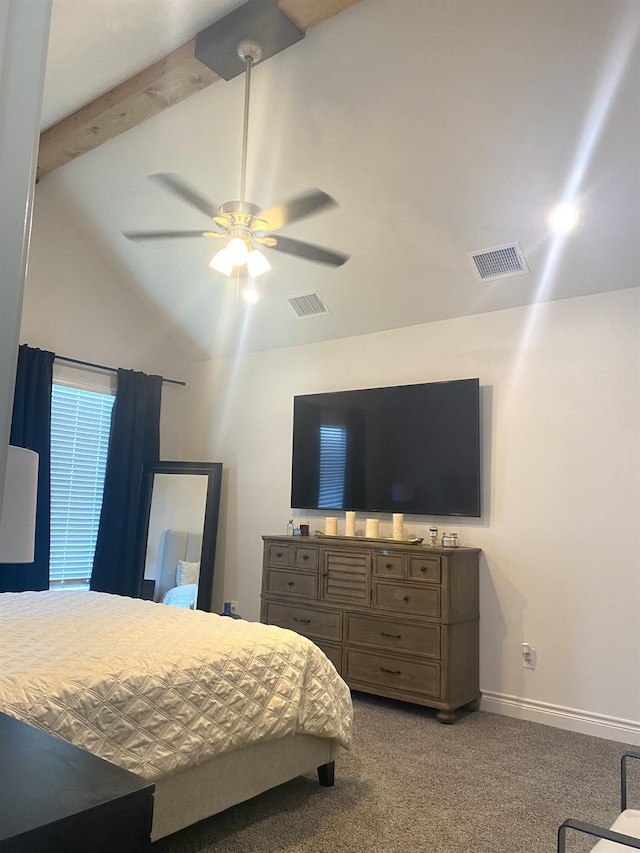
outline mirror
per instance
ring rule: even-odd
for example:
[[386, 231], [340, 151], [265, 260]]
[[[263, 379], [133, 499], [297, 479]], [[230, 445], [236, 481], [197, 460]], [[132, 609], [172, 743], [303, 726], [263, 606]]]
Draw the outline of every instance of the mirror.
[[212, 591], [222, 473], [222, 463], [162, 461], [145, 465], [141, 514], [141, 537], [139, 551], [139, 576], [138, 593], [140, 597], [172, 605], [210, 611]]

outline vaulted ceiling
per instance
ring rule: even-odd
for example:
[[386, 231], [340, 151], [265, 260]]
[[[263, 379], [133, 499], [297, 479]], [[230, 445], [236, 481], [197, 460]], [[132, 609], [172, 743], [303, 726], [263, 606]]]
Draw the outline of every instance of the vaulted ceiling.
[[[241, 76], [225, 82], [194, 58], [193, 38], [241, 4], [228, 0], [54, 0], [43, 112], [38, 191], [56, 202], [113, 267], [114, 274], [153, 305], [159, 316], [195, 359], [331, 339], [548, 300], [637, 286], [640, 261], [640, 55], [640, 6], [636, 0], [281, 0], [277, 4], [305, 33], [305, 37], [253, 69], [248, 164], [248, 196], [261, 207], [318, 186], [336, 198], [340, 207], [290, 226], [286, 235], [350, 253], [350, 260], [338, 270], [271, 252], [272, 271], [258, 281], [263, 298], [251, 308], [237, 298], [237, 285], [209, 269], [210, 240], [186, 240], [151, 248], [130, 243], [121, 236], [124, 230], [207, 228], [206, 217], [163, 191], [145, 176], [158, 172], [177, 173], [217, 204], [238, 197], [244, 83]], [[469, 253], [515, 243], [520, 246], [530, 272], [520, 276], [480, 281]], [[567, 198], [578, 203], [582, 217], [579, 229], [564, 238], [551, 235], [545, 220], [551, 206]], [[288, 300], [317, 292], [329, 312], [300, 320]]]

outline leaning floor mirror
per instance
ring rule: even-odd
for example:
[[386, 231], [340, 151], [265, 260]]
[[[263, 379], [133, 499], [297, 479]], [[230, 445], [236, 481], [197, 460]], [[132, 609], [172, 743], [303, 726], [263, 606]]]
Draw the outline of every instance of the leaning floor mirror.
[[139, 596], [169, 605], [210, 611], [212, 592], [222, 473], [222, 463], [163, 461], [145, 465], [144, 473], [139, 576]]

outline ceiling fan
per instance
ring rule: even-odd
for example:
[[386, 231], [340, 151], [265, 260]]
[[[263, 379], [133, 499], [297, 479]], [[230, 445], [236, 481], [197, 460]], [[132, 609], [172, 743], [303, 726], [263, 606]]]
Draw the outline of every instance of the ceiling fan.
[[159, 173], [151, 177], [176, 196], [209, 217], [216, 227], [212, 230], [132, 232], [122, 232], [127, 239], [137, 242], [146, 242], [201, 237], [223, 239], [224, 243], [208, 264], [214, 269], [228, 276], [235, 270], [246, 267], [249, 276], [254, 277], [267, 272], [271, 267], [259, 246], [337, 267], [345, 263], [350, 257], [346, 254], [273, 233], [280, 230], [283, 226], [337, 204], [333, 198], [321, 190], [313, 189], [289, 200], [262, 209], [245, 198], [251, 67], [262, 58], [262, 46], [257, 40], [245, 39], [238, 44], [237, 55], [245, 64], [245, 95], [240, 186], [240, 199], [217, 206], [177, 175], [168, 173]]

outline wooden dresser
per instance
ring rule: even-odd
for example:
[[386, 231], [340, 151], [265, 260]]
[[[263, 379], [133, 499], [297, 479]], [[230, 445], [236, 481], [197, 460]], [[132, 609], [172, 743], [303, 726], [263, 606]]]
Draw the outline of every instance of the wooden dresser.
[[442, 723], [454, 722], [456, 708], [477, 708], [479, 700], [478, 649], [479, 640], [478, 567], [480, 548], [442, 548], [354, 537], [322, 536], [299, 537], [264, 536], [261, 621], [298, 631], [322, 648], [352, 689], [411, 702], [439, 709], [437, 716]]

